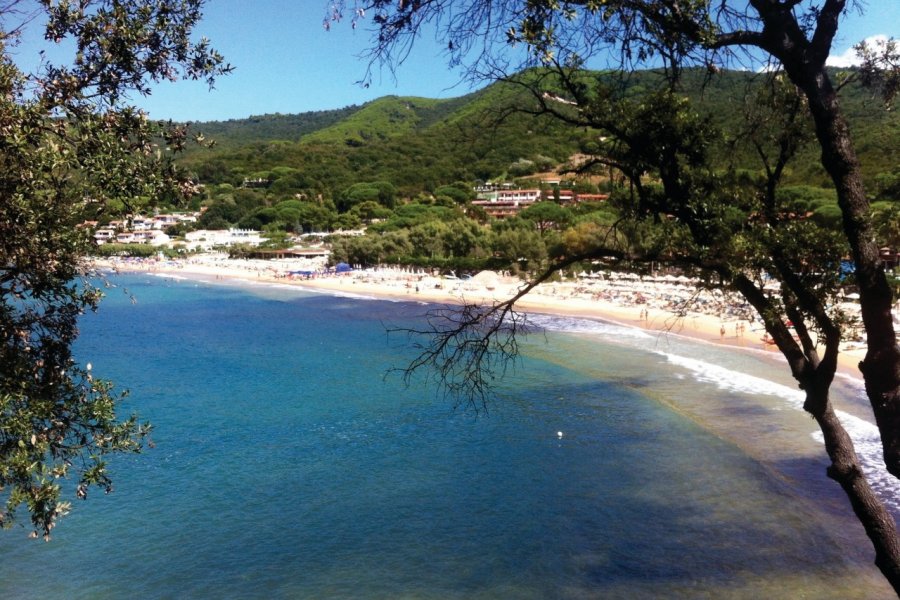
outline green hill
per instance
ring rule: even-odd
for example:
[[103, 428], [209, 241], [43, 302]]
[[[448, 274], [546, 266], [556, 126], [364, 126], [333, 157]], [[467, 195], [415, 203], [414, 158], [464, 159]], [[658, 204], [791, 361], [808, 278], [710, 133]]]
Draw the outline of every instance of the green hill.
[[296, 141], [306, 135], [323, 129], [345, 120], [359, 110], [360, 106], [350, 106], [341, 109], [318, 111], [287, 115], [273, 114], [254, 116], [243, 119], [197, 123], [193, 125], [208, 137], [215, 140], [219, 147], [227, 149], [263, 140], [279, 140]]
[[[180, 159], [182, 166], [195, 174], [202, 183], [240, 185], [246, 177], [271, 181], [271, 194], [314, 194], [331, 197], [357, 182], [388, 181], [395, 185], [401, 195], [409, 197], [455, 181], [472, 181], [526, 173], [530, 165], [562, 164], [598, 134], [562, 124], [550, 118], [511, 113], [505, 109], [529, 101], [521, 88], [507, 83], [494, 83], [477, 92], [457, 98], [440, 100], [423, 98], [387, 96], [360, 106], [292, 115], [267, 115], [237, 120], [192, 125], [218, 144], [211, 150], [194, 149]], [[852, 85], [842, 91], [842, 103], [851, 122], [865, 177], [871, 182], [880, 174], [895, 172], [900, 161], [900, 117], [885, 109], [868, 93]], [[754, 73], [731, 71], [711, 77], [699, 70], [685, 73], [684, 91], [729, 137], [739, 131], [740, 117], [748, 100], [748, 91], [761, 77]], [[791, 166], [790, 182], [828, 187], [814, 143], [805, 148]], [[658, 84], [659, 74], [650, 71], [633, 73], [621, 80], [628, 94], [636, 95]], [[727, 151], [723, 146], [722, 159], [737, 162], [737, 166], [755, 170], [760, 167], [749, 150]], [[613, 76], [597, 73], [589, 76]]]
[[302, 140], [306, 142], [341, 143], [353, 146], [360, 146], [376, 141], [385, 141], [414, 133], [440, 121], [458, 105], [464, 99], [444, 100], [410, 97], [386, 96], [367, 104], [347, 117], [329, 126], [308, 134]]

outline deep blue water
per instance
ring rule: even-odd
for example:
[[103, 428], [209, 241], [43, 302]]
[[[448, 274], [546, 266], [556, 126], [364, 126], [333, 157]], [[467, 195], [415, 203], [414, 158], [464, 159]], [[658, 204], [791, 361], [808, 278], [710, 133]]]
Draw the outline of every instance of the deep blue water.
[[[703, 407], [747, 423], [786, 409], [758, 400], [735, 405], [741, 390], [725, 391], [668, 358], [673, 353], [710, 361], [709, 349], [677, 340], [665, 347], [614, 327], [576, 333], [583, 324], [554, 321], [555, 331], [528, 339], [523, 360], [499, 386], [487, 416], [456, 408], [432, 389], [383, 375], [413, 357], [402, 339], [385, 335], [385, 324], [416, 324], [424, 305], [337, 297], [284, 289], [182, 281], [150, 276], [121, 276], [98, 314], [85, 319], [77, 355], [93, 364], [95, 374], [118, 381], [132, 390], [127, 405], [155, 424], [154, 449], [113, 460], [115, 492], [107, 497], [95, 491], [63, 520], [50, 543], [28, 541], [26, 528], [0, 533], [0, 597], [9, 598], [519, 598], [751, 597], [870, 598], [889, 593], [869, 566], [869, 552], [835, 488], [823, 477], [821, 460], [803, 453], [816, 443], [803, 431], [796, 447], [770, 458], [751, 441], [767, 435], [786, 437], [781, 428], [726, 437], [676, 406], [709, 397]], [[722, 358], [727, 368], [766, 371], [766, 361], [736, 354]]]

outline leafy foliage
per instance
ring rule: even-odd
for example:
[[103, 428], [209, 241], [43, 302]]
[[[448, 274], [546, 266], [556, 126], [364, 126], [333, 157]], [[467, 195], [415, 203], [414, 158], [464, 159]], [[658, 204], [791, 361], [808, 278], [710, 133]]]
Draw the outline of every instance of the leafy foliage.
[[[144, 114], [122, 103], [128, 92], [146, 93], [150, 81], [183, 78], [211, 80], [229, 69], [206, 41], [190, 42], [191, 29], [200, 17], [200, 0], [137, 0], [129, 2], [87, 0], [78, 3], [41, 2], [47, 17], [45, 36], [49, 43], [67, 43], [78, 50], [69, 64], [57, 65], [45, 61], [38, 72], [22, 73], [11, 60], [17, 30], [0, 31], [0, 308], [0, 496], [6, 501], [0, 513], [2, 527], [12, 526], [22, 505], [29, 512], [35, 538], [40, 531], [46, 539], [70, 504], [63, 495], [62, 483], [75, 476], [74, 496], [85, 499], [91, 486], [112, 490], [105, 459], [110, 452], [138, 452], [150, 428], [133, 417], [119, 421], [115, 410], [123, 395], [115, 393], [110, 383], [94, 378], [89, 365], [77, 365], [71, 351], [80, 314], [96, 309], [103, 293], [84, 277], [80, 261], [91, 243], [88, 231], [77, 226], [88, 217], [97, 217], [114, 206], [127, 207], [140, 197], [181, 199], [194, 188], [178, 177], [168, 149], [176, 150], [186, 144], [185, 128], [150, 122]], [[18, 16], [14, 3], [2, 7], [5, 25]]]
[[[392, 65], [407, 55], [417, 35], [430, 25], [447, 44], [451, 63], [464, 65], [472, 73], [508, 73], [508, 65], [544, 67], [558, 86], [544, 86], [541, 72], [531, 73], [522, 85], [534, 95], [534, 115], [552, 115], [568, 125], [606, 131], [609, 139], [590, 140], [586, 168], [601, 166], [621, 172], [629, 183], [628, 196], [620, 196], [629, 232], [628, 247], [588, 247], [588, 256], [610, 255], [633, 260], [653, 260], [656, 251], [697, 268], [711, 279], [738, 291], [755, 309], [805, 394], [804, 407], [820, 426], [831, 463], [826, 474], [842, 486], [875, 548], [875, 564], [900, 594], [900, 541], [893, 518], [867, 482], [849, 437], [830, 403], [829, 390], [835, 374], [843, 323], [831, 307], [842, 247], [853, 259], [867, 344], [866, 359], [858, 364], [881, 436], [884, 462], [889, 472], [900, 478], [900, 351], [891, 314], [894, 299], [875, 240], [877, 230], [864, 183], [885, 170], [866, 173], [858, 162], [866, 147], [854, 143], [839, 89], [856, 80], [889, 103], [900, 89], [900, 61], [895, 40], [867, 52], [860, 74], [834, 78], [825, 66], [840, 25], [853, 4], [840, 0], [754, 0], [748, 3], [609, 0], [561, 3], [555, 0], [472, 0], [394, 3], [390, 0], [339, 0], [332, 5], [333, 20], [352, 10], [360, 18], [373, 14], [372, 61]], [[421, 334], [430, 340], [410, 368], [428, 367], [442, 385], [458, 393], [483, 393], [481, 372], [494, 373], [492, 357], [509, 358], [509, 334], [483, 323], [513, 321], [512, 304], [538, 282], [581, 257], [568, 254], [553, 263], [517, 295], [480, 312], [463, 309], [431, 323]], [[711, 76], [740, 60], [757, 72], [759, 66], [779, 67], [784, 73], [761, 75], [771, 83], [767, 114], [741, 110], [749, 125], [734, 141], [759, 158], [758, 179], [737, 172], [747, 166], [740, 151], [723, 146], [720, 123], [729, 116], [695, 110], [680, 88], [686, 68], [700, 66]], [[776, 190], [790, 180], [788, 168], [803, 152], [805, 133], [814, 130], [822, 187], [834, 186], [840, 218], [840, 231], [786, 215]], [[585, 83], [584, 59], [599, 56], [617, 62], [629, 74], [635, 65], [660, 65], [663, 82], [629, 97], [628, 90], [602, 81], [596, 86]], [[673, 220], [669, 242], [648, 235], [635, 238], [649, 218]], [[762, 273], [777, 279], [779, 290], [765, 289]], [[815, 174], [808, 171], [792, 182], [808, 184]]]
[[[533, 103], [520, 84], [499, 81], [475, 93], [449, 100], [385, 97], [363, 106], [324, 112], [257, 117], [220, 123], [200, 123], [191, 125], [217, 142], [212, 149], [193, 149], [179, 162], [206, 186], [227, 183], [239, 188], [245, 179], [263, 176], [271, 181], [268, 190], [276, 200], [295, 194], [333, 199], [343, 211], [339, 200], [352, 185], [386, 180], [396, 187], [398, 197], [412, 198], [461, 181], [471, 183], [505, 177], [522, 177], [564, 166], [574, 154], [599, 150], [601, 134], [590, 129], [568, 127], [546, 117], [536, 118], [513, 110]], [[678, 89], [722, 134], [709, 153], [714, 166], [760, 174], [758, 158], [752, 146], [734, 143], [736, 138], [749, 135], [743, 116], [758, 100], [756, 91], [765, 80], [765, 75], [725, 70], [712, 77], [703, 69], [684, 69]], [[896, 112], [879, 110], [880, 100], [852, 82], [841, 90], [843, 105], [855, 132], [863, 176], [873, 192], [893, 200], [897, 195], [892, 183], [900, 155], [900, 119]], [[798, 148], [796, 159], [782, 177], [786, 184], [831, 188], [821, 166], [814, 143]], [[587, 85], [596, 80], [621, 89], [623, 94], [635, 97], [661, 86], [665, 73], [650, 70], [631, 73], [627, 78], [608, 72], [587, 72], [581, 76]], [[830, 71], [836, 77], [853, 73]], [[807, 125], [806, 138], [812, 137]]]

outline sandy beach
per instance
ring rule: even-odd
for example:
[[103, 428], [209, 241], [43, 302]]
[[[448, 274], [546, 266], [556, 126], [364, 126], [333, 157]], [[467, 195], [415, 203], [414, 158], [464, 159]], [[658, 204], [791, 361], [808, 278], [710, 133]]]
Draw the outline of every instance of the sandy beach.
[[[669, 276], [640, 279], [634, 276], [607, 273], [540, 285], [515, 304], [518, 311], [599, 319], [666, 335], [681, 335], [708, 342], [771, 352], [775, 357], [779, 356], [777, 349], [766, 341], [762, 325], [737, 297], [726, 297], [717, 292], [699, 292], [691, 280]], [[92, 268], [112, 271], [165, 273], [204, 280], [228, 279], [275, 283], [332, 292], [431, 303], [493, 303], [509, 299], [526, 284], [521, 279], [492, 272], [484, 272], [467, 279], [441, 277], [421, 270], [390, 268], [355, 270], [339, 273], [326, 273], [322, 259], [249, 260], [228, 258], [226, 254], [208, 253], [181, 260], [150, 260], [116, 259], [96, 261]], [[843, 345], [839, 360], [839, 370], [846, 375], [860, 377], [858, 364], [865, 354], [865, 345], [859, 342], [848, 342]], [[851, 305], [845, 308], [852, 312], [855, 308]]]
[[[85, 578], [84, 590], [107, 589], [125, 597], [191, 589], [201, 596], [211, 589], [253, 597], [263, 573], [273, 595], [327, 596], [351, 577], [345, 597], [366, 585], [378, 596], [399, 578], [417, 582], [437, 564], [442, 577], [415, 584], [414, 595], [439, 599], [472, 569], [492, 579], [479, 597], [548, 597], [563, 589], [582, 596], [642, 597], [886, 597], [870, 560], [871, 549], [838, 486], [825, 476], [826, 460], [812, 420], [803, 412], [785, 368], [745, 333], [746, 349], [731, 352], [716, 330], [699, 333], [700, 318], [683, 321], [682, 332], [707, 339], [700, 344], [676, 334], [644, 335], [642, 330], [539, 317], [551, 330], [522, 344], [523, 356], [491, 393], [489, 414], [479, 416], [418, 378], [411, 387], [387, 371], [404, 365], [412, 352], [403, 340], [385, 335], [385, 323], [409, 324], [433, 306], [421, 301], [503, 297], [521, 283], [514, 279], [496, 281], [440, 279], [390, 268], [291, 282], [283, 270], [304, 265], [220, 260], [212, 255], [184, 263], [120, 262], [123, 278], [106, 274], [111, 286], [98, 314], [85, 317], [76, 357], [92, 363], [94, 373], [131, 389], [126, 406], [155, 424], [154, 449], [116, 472], [124, 502], [113, 499], [65, 528], [73, 542], [59, 545], [55, 562], [63, 562], [99, 543], [84, 528], [121, 542], [121, 556], [107, 579]], [[542, 287], [527, 309], [544, 311], [557, 304], [638, 327], [663, 327], [663, 312], [653, 308], [642, 326], [641, 312], [676, 289], [660, 281], [645, 285], [645, 303], [629, 306], [642, 282], [581, 279]], [[72, 588], [71, 576], [43, 582], [42, 597]], [[874, 426], [847, 418], [849, 431], [867, 441]], [[35, 558], [12, 552], [16, 574], [32, 568]], [[34, 582], [22, 576], [11, 584], [25, 596]], [[221, 564], [241, 565], [232, 579], [223, 582]], [[879, 455], [870, 444], [858, 447], [873, 465]], [[369, 301], [378, 289], [400, 302]], [[887, 476], [873, 475], [890, 493], [896, 499]], [[457, 595], [472, 596], [475, 589], [464, 582]], [[855, 383], [841, 381], [841, 401]], [[141, 531], [140, 552], [134, 550], [133, 531]], [[321, 582], [310, 583], [304, 572], [321, 573]], [[536, 580], [513, 588], [527, 571]], [[500, 564], [509, 568], [495, 585]], [[372, 571], [358, 576], [367, 559]]]
[[[542, 284], [516, 304], [517, 311], [597, 319], [639, 329], [661, 336], [683, 336], [709, 344], [742, 348], [748, 353], [767, 353], [775, 362], [785, 363], [777, 349], [764, 341], [759, 321], [752, 319], [738, 299], [697, 292], [696, 282], [660, 277], [653, 281], [627, 276], [606, 275]], [[868, 543], [857, 523], [839, 511], [845, 498], [833, 494], [830, 479], [809, 479], [809, 473], [823, 472], [821, 440], [811, 433], [816, 427], [800, 409], [774, 413], [791, 404], [782, 397], [739, 408], [714, 398], [717, 388], [713, 387], [711, 395], [695, 394], [664, 401], [665, 407], [732, 445], [754, 461], [780, 489], [784, 484], [801, 506], [827, 506], [829, 527], [833, 527], [840, 545], [858, 550], [861, 561], [867, 561]], [[483, 272], [470, 279], [445, 278], [419, 271], [390, 268], [320, 274], [323, 263], [310, 260], [233, 260], [224, 255], [209, 254], [178, 261], [146, 261], [120, 260], [96, 262], [96, 269], [147, 273], [181, 279], [213, 282], [225, 280], [298, 287], [334, 294], [440, 304], [491, 303], [511, 298], [525, 283], [518, 278]], [[840, 415], [856, 440], [876, 488], [888, 498], [895, 498], [894, 481], [882, 468], [877, 433], [867, 405], [841, 402]], [[857, 366], [865, 353], [863, 344], [850, 344], [840, 355], [839, 370], [845, 375], [861, 379]], [[867, 572], [866, 579], [873, 586], [882, 585], [878, 575]], [[678, 304], [684, 298], [691, 299], [691, 311]], [[675, 383], [677, 389], [690, 389], [690, 381]], [[796, 389], [778, 387], [790, 396]], [[742, 375], [726, 370], [724, 377]], [[780, 378], [786, 379], [786, 364]]]

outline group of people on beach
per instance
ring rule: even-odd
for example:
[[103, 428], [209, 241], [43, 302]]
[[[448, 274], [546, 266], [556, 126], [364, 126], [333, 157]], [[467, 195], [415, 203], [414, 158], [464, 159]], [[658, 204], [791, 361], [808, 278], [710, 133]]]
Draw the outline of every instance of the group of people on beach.
[[[720, 341], [725, 341], [732, 322], [734, 329], [734, 339], [744, 338], [748, 324], [753, 327], [754, 311], [741, 297], [723, 291], [704, 289], [697, 282], [684, 277], [663, 276], [642, 278], [612, 273], [593, 273], [586, 277], [576, 275], [551, 284], [541, 284], [528, 297], [564, 310], [574, 308], [603, 314], [603, 306], [623, 309], [638, 308], [641, 327], [674, 330], [673, 324], [692, 322], [696, 330], [702, 320], [714, 340], [717, 329]], [[178, 260], [112, 258], [104, 262], [106, 267], [118, 270], [138, 270], [154, 272], [191, 271], [216, 279], [247, 277], [325, 287], [333, 283], [340, 287], [349, 283], [380, 289], [366, 290], [374, 294], [416, 294], [430, 301], [440, 301], [444, 295], [450, 300], [504, 300], [515, 294], [525, 282], [503, 273], [491, 273], [489, 280], [476, 276], [460, 278], [454, 275], [448, 278], [421, 269], [393, 267], [355, 270], [339, 273], [327, 269], [324, 259], [263, 260], [231, 259], [223, 254], [205, 254]], [[762, 344], [771, 345], [772, 341], [764, 331], [760, 331]], [[852, 314], [857, 307], [849, 304], [845, 309]], [[852, 331], [847, 340], [854, 342]]]

